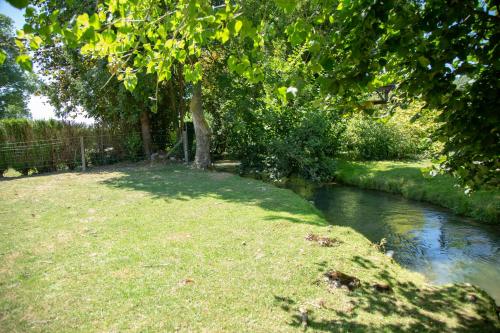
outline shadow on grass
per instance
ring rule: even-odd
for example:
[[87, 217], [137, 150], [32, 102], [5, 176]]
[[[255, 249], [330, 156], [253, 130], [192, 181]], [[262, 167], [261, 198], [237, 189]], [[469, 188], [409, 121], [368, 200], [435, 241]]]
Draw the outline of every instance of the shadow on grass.
[[[498, 332], [498, 327], [491, 314], [479, 309], [492, 309], [488, 297], [478, 297], [476, 304], [480, 318], [470, 316], [463, 310], [467, 293], [481, 294], [481, 292], [472, 287], [447, 286], [439, 288], [420, 289], [412, 283], [401, 283], [386, 270], [381, 270], [372, 261], [355, 255], [352, 259], [353, 264], [375, 271], [378, 280], [391, 286], [393, 293], [381, 293], [365, 282], [360, 288], [348, 294], [353, 304], [353, 310], [345, 312], [330, 308], [327, 319], [316, 317], [313, 311], [308, 317], [307, 328], [328, 332], [441, 332], [445, 331], [464, 332]], [[272, 213], [266, 219], [271, 220], [284, 219], [294, 223], [325, 224], [321, 218], [309, 218], [305, 220], [289, 215], [294, 214], [309, 216], [317, 215], [317, 210], [296, 197], [290, 192], [275, 188], [267, 184], [250, 179], [243, 179], [229, 174], [192, 170], [176, 165], [170, 165], [159, 167], [119, 168], [121, 175], [102, 182], [114, 188], [146, 192], [158, 199], [167, 200], [188, 200], [208, 197], [212, 197], [229, 202], [243, 203], [247, 205], [256, 205]], [[297, 310], [299, 302], [293, 295], [275, 295], [275, 305], [290, 314], [289, 326], [300, 327], [303, 320]], [[396, 316], [409, 319], [409, 324], [403, 327], [382, 322], [379, 326], [363, 323], [363, 313], [375, 314], [381, 317]], [[452, 316], [458, 320], [457, 328], [448, 327], [448, 324], [433, 317], [432, 313], [440, 313], [444, 316]], [[329, 269], [328, 263], [323, 261], [316, 263], [319, 278]], [[324, 288], [328, 292], [323, 284], [317, 288]]]
[[[328, 332], [469, 332], [498, 332], [500, 327], [494, 311], [488, 312], [484, 309], [493, 309], [489, 298], [479, 290], [469, 285], [459, 286], [451, 285], [438, 288], [430, 288], [422, 289], [410, 282], [401, 283], [386, 270], [382, 270], [376, 274], [378, 281], [392, 287], [393, 292], [380, 292], [367, 283], [362, 283], [361, 287], [348, 294], [353, 307], [346, 311], [328, 308], [329, 315], [320, 317], [315, 315], [314, 310], [309, 312], [307, 322], [307, 329]], [[297, 301], [285, 295], [275, 295], [275, 304], [284, 311], [290, 313], [289, 325], [297, 328], [303, 326], [303, 318], [298, 311]], [[392, 316], [407, 318], [409, 323], [403, 326], [383, 322], [379, 325], [368, 324], [362, 319], [365, 313], [377, 315], [381, 318]], [[473, 294], [478, 296], [474, 304], [477, 308], [479, 317], [469, 315], [464, 309], [468, 305], [467, 294]], [[363, 267], [376, 269], [376, 265], [369, 260], [355, 256], [352, 260]], [[448, 323], [437, 319], [436, 314], [457, 319], [455, 327], [450, 327]], [[325, 262], [316, 263], [319, 272], [322, 276], [326, 268]], [[318, 284], [318, 288], [326, 288], [324, 284]]]
[[[173, 164], [149, 167], [145, 165], [133, 168], [119, 168], [120, 176], [103, 181], [103, 183], [114, 188], [136, 190], [150, 193], [156, 198], [166, 200], [176, 200], [185, 201], [200, 198], [212, 197], [229, 202], [242, 203], [246, 205], [255, 205], [275, 214], [269, 215], [266, 220], [285, 220], [295, 223], [304, 223], [324, 226], [328, 224], [318, 216], [318, 212], [310, 205], [304, 203], [302, 199], [297, 198], [291, 191], [283, 190], [256, 180], [243, 178], [227, 173], [193, 170], [180, 165]], [[291, 216], [296, 214], [307, 216], [307, 220]]]

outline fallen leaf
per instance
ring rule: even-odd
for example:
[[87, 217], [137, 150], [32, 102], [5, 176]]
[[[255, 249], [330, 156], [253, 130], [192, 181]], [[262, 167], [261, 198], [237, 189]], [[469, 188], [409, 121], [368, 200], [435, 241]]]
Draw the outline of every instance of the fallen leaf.
[[186, 279], [181, 280], [179, 284], [180, 285], [187, 285], [195, 282], [194, 280], [190, 278], [186, 278]]

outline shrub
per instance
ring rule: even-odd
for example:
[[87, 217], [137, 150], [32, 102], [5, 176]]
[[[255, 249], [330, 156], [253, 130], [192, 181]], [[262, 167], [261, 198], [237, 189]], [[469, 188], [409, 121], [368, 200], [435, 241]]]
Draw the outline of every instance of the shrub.
[[295, 175], [315, 181], [327, 180], [332, 178], [335, 170], [334, 158], [339, 150], [341, 128], [340, 123], [333, 120], [318, 112], [311, 112], [296, 126], [291, 128], [284, 136], [275, 138], [271, 143], [269, 149], [269, 154], [266, 160], [266, 165], [268, 170], [273, 178], [280, 178]]
[[125, 151], [128, 157], [129, 156], [134, 161], [135, 161], [139, 160], [142, 154], [142, 141], [141, 136], [137, 133], [133, 132], [133, 133], [128, 134], [125, 139]]
[[348, 121], [346, 129], [342, 136], [342, 150], [345, 157], [356, 160], [386, 160], [414, 158], [426, 148], [422, 143], [422, 139], [419, 135], [418, 131], [408, 123], [394, 121], [393, 119], [385, 122], [371, 118], [365, 115], [355, 115]]

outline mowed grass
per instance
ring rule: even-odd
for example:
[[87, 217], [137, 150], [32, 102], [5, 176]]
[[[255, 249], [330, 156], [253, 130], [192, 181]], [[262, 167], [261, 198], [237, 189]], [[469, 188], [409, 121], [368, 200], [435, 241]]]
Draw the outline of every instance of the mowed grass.
[[[466, 332], [493, 332], [500, 328], [491, 299], [473, 287], [451, 285], [437, 288], [425, 284], [423, 277], [403, 269], [377, 250], [368, 240], [350, 228], [329, 227], [313, 206], [290, 191], [257, 181], [223, 173], [197, 171], [178, 165], [136, 165], [105, 168], [86, 173], [65, 173], [0, 181], [0, 332], [284, 332], [303, 331], [303, 312], [307, 312], [307, 331], [358, 332], [405, 331]], [[360, 278], [361, 287], [351, 292], [344, 289], [328, 289], [322, 275], [331, 268]], [[340, 243], [333, 247], [322, 247], [304, 238], [310, 232], [339, 239]], [[370, 285], [377, 282], [392, 285], [393, 293], [379, 293]], [[468, 294], [478, 298], [475, 302], [466, 301]]]
[[439, 175], [432, 177], [425, 170], [433, 166], [429, 161], [411, 162], [388, 161], [366, 162], [358, 162], [338, 161], [337, 178], [340, 182], [365, 188], [379, 190], [401, 194], [406, 198], [430, 202], [448, 208], [458, 214], [472, 217], [480, 221], [496, 224], [500, 223], [500, 190], [478, 190], [469, 195], [464, 194], [464, 188], [460, 187], [452, 177], [447, 175]]

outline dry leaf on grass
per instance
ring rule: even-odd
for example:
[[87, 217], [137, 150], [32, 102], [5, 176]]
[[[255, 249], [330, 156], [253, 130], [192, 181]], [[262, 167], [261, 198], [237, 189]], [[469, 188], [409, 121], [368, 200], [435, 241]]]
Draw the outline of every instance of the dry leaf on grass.
[[331, 247], [337, 244], [341, 244], [341, 241], [335, 238], [323, 236], [321, 236], [314, 234], [310, 233], [304, 238], [308, 241], [315, 242], [319, 245], [323, 247]]

